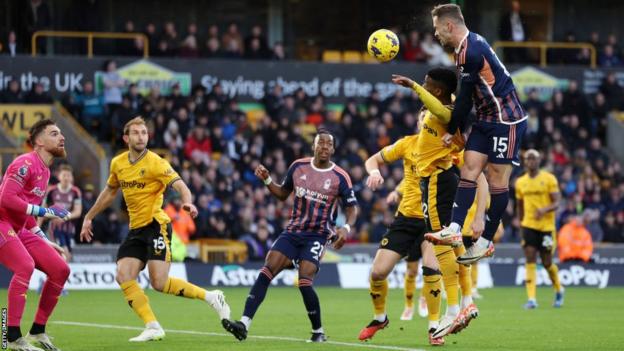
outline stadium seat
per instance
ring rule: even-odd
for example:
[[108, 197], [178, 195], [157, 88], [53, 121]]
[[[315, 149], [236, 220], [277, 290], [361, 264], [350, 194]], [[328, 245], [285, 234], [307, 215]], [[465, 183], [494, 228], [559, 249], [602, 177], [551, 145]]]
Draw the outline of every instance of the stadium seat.
[[342, 59], [342, 56], [340, 51], [332, 50], [325, 50], [323, 53], [322, 57], [322, 61], [326, 63], [341, 63]]
[[236, 263], [241, 264], [247, 262], [247, 245], [243, 242], [235, 240], [219, 239], [199, 239], [194, 243], [199, 243], [200, 251], [200, 259], [206, 263]]
[[342, 62], [345, 63], [361, 63], [362, 61], [362, 54], [358, 51], [343, 51], [342, 56]]
[[363, 63], [376, 64], [380, 62], [378, 61], [366, 51], [365, 51], [363, 52], [362, 53], [362, 57]]

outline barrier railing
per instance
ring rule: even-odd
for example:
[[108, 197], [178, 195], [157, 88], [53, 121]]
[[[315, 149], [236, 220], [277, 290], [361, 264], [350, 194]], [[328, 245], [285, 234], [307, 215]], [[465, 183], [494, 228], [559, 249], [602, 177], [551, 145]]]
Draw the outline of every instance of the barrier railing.
[[540, 50], [540, 66], [545, 67], [547, 66], [547, 49], [589, 49], [590, 53], [590, 68], [596, 68], [596, 56], [597, 56], [595, 47], [589, 43], [577, 43], [555, 42], [530, 41], [524, 42], [502, 41], [498, 41], [493, 44], [493, 48], [495, 51], [499, 48], [531, 48]]
[[37, 56], [37, 39], [44, 37], [65, 38], [83, 38], [87, 39], [87, 56], [92, 59], [93, 55], [93, 39], [114, 39], [131, 40], [139, 38], [143, 41], [143, 58], [149, 58], [149, 41], [147, 36], [142, 33], [131, 33], [109, 32], [92, 32], [70, 31], [55, 31], [45, 30], [43, 31], [38, 31], [34, 33], [31, 39], [31, 48], [33, 57]]

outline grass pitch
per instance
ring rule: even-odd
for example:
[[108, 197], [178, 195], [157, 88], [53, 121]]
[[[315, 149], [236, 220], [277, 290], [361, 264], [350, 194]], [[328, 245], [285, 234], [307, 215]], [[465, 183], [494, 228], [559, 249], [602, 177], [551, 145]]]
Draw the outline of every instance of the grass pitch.
[[[240, 343], [223, 330], [215, 312], [205, 303], [162, 294], [149, 290], [148, 294], [153, 310], [167, 332], [166, 340], [142, 344], [128, 343], [128, 339], [139, 334], [143, 325], [126, 304], [120, 291], [72, 291], [62, 298], [47, 328], [57, 346], [64, 350], [226, 350], [230, 351], [261, 350], [433, 350], [427, 343], [426, 320], [417, 316], [413, 321], [405, 322], [398, 320], [403, 307], [402, 290], [391, 290], [388, 299], [389, 327], [379, 332], [374, 339], [366, 343], [358, 342], [358, 332], [372, 319], [372, 308], [367, 291], [332, 288], [316, 288], [321, 301], [324, 328], [330, 340], [325, 344], [311, 344], [304, 342], [310, 337], [310, 326], [299, 291], [295, 288], [271, 287], [253, 322], [248, 340]], [[539, 309], [528, 311], [521, 309], [526, 297], [523, 288], [493, 288], [480, 291], [486, 298], [477, 302], [482, 315], [460, 334], [446, 337], [446, 350], [621, 350], [624, 319], [624, 288], [595, 289], [585, 288], [567, 288], [565, 307], [558, 309], [551, 308], [553, 293], [549, 288], [538, 288]], [[224, 290], [235, 318], [240, 317], [249, 288], [232, 288]], [[28, 296], [27, 306], [22, 323], [23, 335], [27, 332], [35, 312], [38, 296], [31, 292]], [[6, 306], [6, 290], [0, 290], [0, 301]]]

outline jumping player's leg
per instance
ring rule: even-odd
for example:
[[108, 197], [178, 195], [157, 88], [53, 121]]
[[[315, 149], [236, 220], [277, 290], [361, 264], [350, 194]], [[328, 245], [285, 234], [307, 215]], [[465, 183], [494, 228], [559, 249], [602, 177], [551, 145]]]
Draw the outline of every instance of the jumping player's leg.
[[428, 242], [424, 241], [420, 244], [423, 259], [422, 263], [423, 279], [423, 291], [427, 304], [428, 314], [428, 324], [429, 342], [433, 345], [444, 345], [444, 338], [434, 338], [433, 334], [438, 327], [441, 301], [442, 278], [438, 261], [432, 244]]
[[27, 230], [22, 230], [18, 236], [35, 262], [35, 267], [46, 274], [47, 278], [42, 290], [39, 304], [34, 321], [30, 331], [30, 335], [44, 334], [46, 324], [58, 301], [65, 284], [70, 273], [70, 269], [64, 258], [41, 238], [37, 235]]
[[370, 295], [373, 303], [375, 319], [382, 323], [387, 319], [386, 310], [386, 302], [388, 291], [388, 286], [387, 277], [394, 268], [397, 263], [401, 260], [401, 256], [397, 252], [387, 249], [378, 249], [374, 259], [369, 281], [370, 283]]

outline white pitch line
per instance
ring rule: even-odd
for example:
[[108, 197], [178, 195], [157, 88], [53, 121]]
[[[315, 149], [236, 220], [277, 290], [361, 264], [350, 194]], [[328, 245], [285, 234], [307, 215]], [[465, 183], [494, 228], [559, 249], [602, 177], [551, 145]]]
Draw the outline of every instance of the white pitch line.
[[[327, 340], [327, 344], [364, 348], [385, 350], [408, 351], [425, 351], [427, 350], [401, 347], [397, 346], [376, 345], [363, 343], [352, 343]], [[54, 321], [53, 324], [87, 327], [112, 329], [135, 330], [144, 330], [144, 328], [138, 327], [106, 324], [88, 323], [68, 321]], [[223, 337], [232, 337], [231, 334], [211, 332], [186, 330], [166, 329], [164, 330], [168, 333], [172, 333], [196, 335], [214, 336]], [[307, 342], [307, 339], [303, 339], [287, 337], [271, 336], [249, 335], [248, 338], [297, 342]]]

